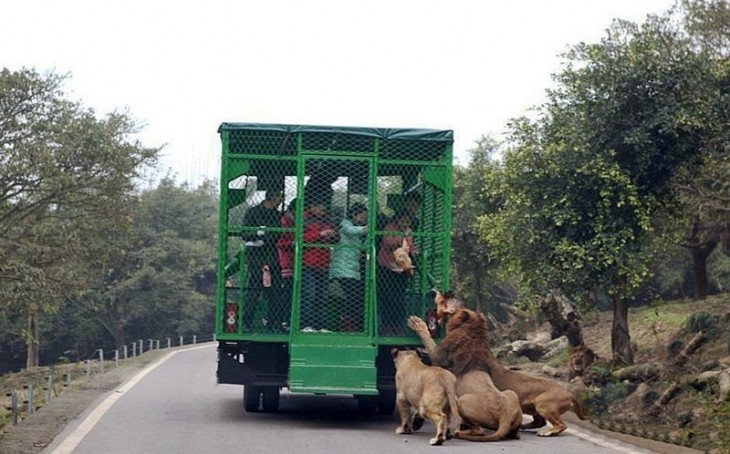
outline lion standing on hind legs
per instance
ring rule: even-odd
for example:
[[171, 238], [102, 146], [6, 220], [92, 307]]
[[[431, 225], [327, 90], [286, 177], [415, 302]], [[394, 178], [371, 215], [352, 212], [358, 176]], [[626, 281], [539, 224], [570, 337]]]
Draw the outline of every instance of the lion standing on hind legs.
[[[533, 421], [521, 429], [540, 429], [537, 434], [544, 437], [558, 435], [568, 428], [559, 416], [571, 409], [581, 419], [587, 419], [574, 395], [555, 382], [526, 375], [507, 369], [498, 362], [489, 349], [489, 341], [487, 320], [484, 316], [472, 310], [461, 307], [461, 303], [449, 293], [436, 292], [435, 302], [437, 307], [437, 316], [439, 320], [449, 316], [446, 326], [447, 334], [441, 343], [437, 345], [429, 333], [427, 325], [417, 316], [408, 317], [408, 325], [421, 339], [431, 358], [433, 364], [449, 369], [459, 378], [471, 371], [483, 371], [489, 374], [497, 389], [503, 391], [510, 390], [517, 394], [521, 405], [522, 412], [533, 417]], [[543, 428], [550, 421], [552, 428]]]

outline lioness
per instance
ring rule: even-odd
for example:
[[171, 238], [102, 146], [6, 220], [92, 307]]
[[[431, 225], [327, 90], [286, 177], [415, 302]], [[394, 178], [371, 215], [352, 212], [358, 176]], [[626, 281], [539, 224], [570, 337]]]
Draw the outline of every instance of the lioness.
[[559, 417], [571, 408], [580, 419], [587, 419], [574, 395], [556, 383], [545, 379], [533, 377], [510, 370], [502, 366], [490, 351], [487, 321], [484, 315], [468, 309], [460, 308], [460, 303], [451, 295], [437, 292], [435, 300], [437, 307], [437, 317], [441, 320], [448, 315], [447, 335], [438, 346], [430, 335], [426, 324], [418, 316], [411, 316], [408, 320], [408, 326], [419, 336], [431, 357], [433, 364], [447, 368], [460, 377], [474, 370], [487, 372], [491, 377], [496, 387], [501, 391], [512, 390], [518, 395], [523, 413], [533, 416], [533, 421], [521, 428], [526, 429], [542, 428], [548, 420], [553, 427], [538, 431], [538, 436], [551, 436], [561, 434], [567, 427]]
[[394, 430], [398, 434], [407, 434], [413, 432], [413, 414], [410, 409], [415, 409], [415, 414], [421, 417], [430, 419], [436, 426], [436, 436], [428, 441], [433, 445], [441, 445], [446, 440], [452, 415], [458, 428], [461, 420], [457, 411], [456, 390], [456, 378], [454, 374], [445, 369], [423, 364], [418, 353], [412, 350], [399, 350], [394, 347], [391, 351], [396, 369], [395, 381], [396, 385], [396, 403], [402, 423]]

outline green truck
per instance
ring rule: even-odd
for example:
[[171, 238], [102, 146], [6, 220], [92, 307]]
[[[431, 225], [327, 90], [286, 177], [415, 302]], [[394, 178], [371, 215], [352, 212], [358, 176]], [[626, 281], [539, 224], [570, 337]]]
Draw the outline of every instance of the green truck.
[[390, 348], [420, 344], [405, 324], [408, 314], [427, 318], [433, 307], [432, 287], [449, 289], [453, 132], [448, 130], [319, 126], [245, 123], [222, 123], [219, 128], [222, 145], [216, 331], [218, 346], [217, 383], [243, 385], [244, 410], [274, 412], [279, 408], [280, 391], [285, 388], [294, 393], [354, 395], [362, 410], [392, 413], [395, 403], [394, 368]]

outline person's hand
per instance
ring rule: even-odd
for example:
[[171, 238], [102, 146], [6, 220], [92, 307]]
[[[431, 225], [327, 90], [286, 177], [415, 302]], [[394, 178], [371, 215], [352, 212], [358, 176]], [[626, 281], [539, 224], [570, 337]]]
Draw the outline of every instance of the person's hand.
[[259, 229], [256, 233], [258, 237], [264, 236], [266, 232], [264, 230], [266, 226], [260, 226], [260, 231]]
[[326, 238], [330, 238], [335, 234], [335, 230], [329, 229], [325, 229], [320, 232], [320, 236]]

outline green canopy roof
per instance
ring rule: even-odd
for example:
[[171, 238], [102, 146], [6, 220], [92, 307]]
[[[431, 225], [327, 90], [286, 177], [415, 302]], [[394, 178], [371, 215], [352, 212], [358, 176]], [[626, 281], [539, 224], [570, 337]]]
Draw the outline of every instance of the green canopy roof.
[[225, 122], [220, 125], [218, 132], [237, 130], [262, 131], [293, 133], [317, 133], [346, 134], [393, 140], [427, 141], [442, 142], [453, 142], [453, 130], [446, 130], [403, 128], [379, 128], [335, 126], [292, 125], [280, 124], [245, 123], [235, 123]]

